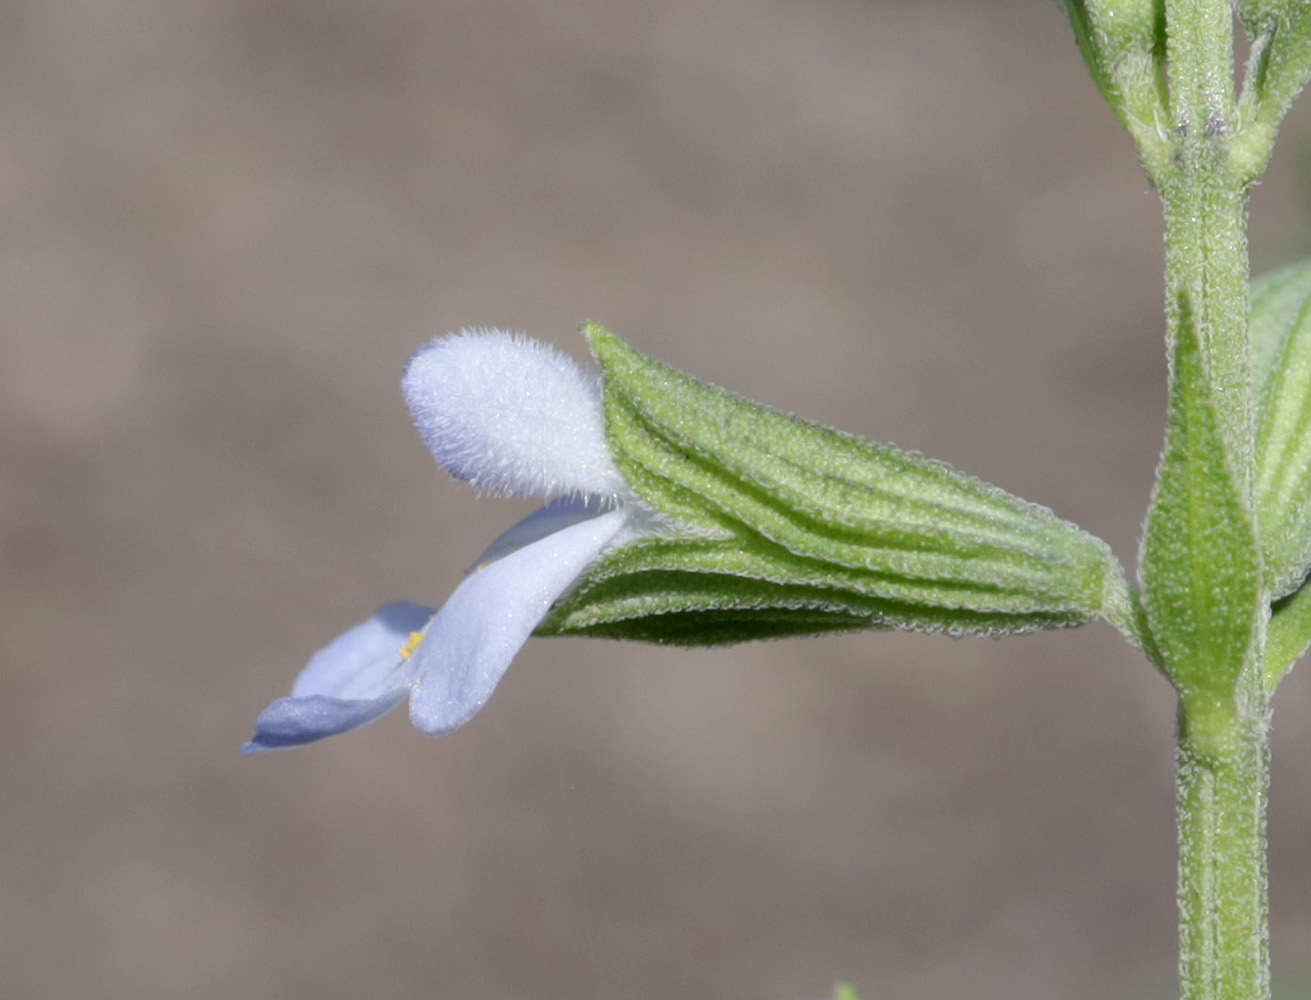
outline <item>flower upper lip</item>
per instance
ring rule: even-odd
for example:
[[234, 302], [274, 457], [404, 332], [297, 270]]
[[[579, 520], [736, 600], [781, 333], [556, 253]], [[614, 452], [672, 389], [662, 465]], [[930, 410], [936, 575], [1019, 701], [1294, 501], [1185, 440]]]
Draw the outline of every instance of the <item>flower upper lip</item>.
[[474, 330], [436, 340], [416, 351], [407, 365], [401, 388], [421, 436], [440, 466], [486, 492], [545, 497], [551, 502], [495, 539], [440, 611], [410, 602], [389, 603], [315, 654], [295, 682], [290, 696], [273, 701], [257, 719], [254, 738], [243, 747], [244, 753], [297, 746], [368, 724], [409, 699], [411, 720], [425, 735], [442, 735], [464, 724], [485, 704], [518, 651], [555, 602], [610, 544], [652, 529], [653, 521], [617, 472], [605, 436], [599, 378], [547, 345], [511, 333]]

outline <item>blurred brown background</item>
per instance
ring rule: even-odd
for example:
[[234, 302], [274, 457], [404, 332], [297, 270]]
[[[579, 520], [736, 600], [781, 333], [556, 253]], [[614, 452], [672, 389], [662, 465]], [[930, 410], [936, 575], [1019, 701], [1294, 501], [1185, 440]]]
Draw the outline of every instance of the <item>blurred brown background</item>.
[[[777, 406], [949, 460], [1087, 525], [1132, 563], [1163, 421], [1159, 213], [1125, 138], [1087, 80], [1058, 8], [1042, 0], [673, 0], [288, 0], [11, 0], [0, 8], [0, 567], [0, 994], [13, 997], [202, 998], [810, 998], [847, 976], [873, 997], [1104, 1000], [1171, 996], [1174, 969], [1172, 699], [1164, 682], [1106, 626], [997, 643], [878, 634], [694, 652], [561, 640], [530, 642], [487, 710], [457, 735], [428, 743], [397, 714], [372, 728], [294, 753], [238, 757], [253, 720], [319, 646], [390, 598], [441, 602], [477, 550], [528, 506], [478, 498], [436, 470], [410, 426], [396, 387], [405, 355], [425, 338], [469, 324], [520, 328], [582, 353], [575, 325], [593, 317], [662, 359]], [[1311, 964], [1311, 689], [1304, 669], [1279, 697], [1272, 820], [1276, 988], [1300, 996]], [[1311, 247], [1304, 127], [1287, 137], [1254, 203], [1254, 260], [1283, 263]]]

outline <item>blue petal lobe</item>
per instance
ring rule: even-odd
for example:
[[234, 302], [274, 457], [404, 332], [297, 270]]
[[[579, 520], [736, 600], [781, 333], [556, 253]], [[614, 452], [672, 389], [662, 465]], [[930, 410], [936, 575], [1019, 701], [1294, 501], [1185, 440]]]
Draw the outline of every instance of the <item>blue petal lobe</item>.
[[404, 700], [407, 692], [405, 688], [371, 699], [341, 699], [318, 695], [302, 697], [286, 697], [276, 700], [264, 710], [256, 720], [254, 738], [242, 747], [242, 754], [299, 746], [366, 725], [392, 710]]
[[384, 605], [368, 620], [348, 630], [316, 653], [294, 682], [291, 693], [293, 697], [320, 695], [346, 699], [375, 697], [381, 690], [402, 686], [409, 681], [392, 675], [403, 661], [399, 653], [414, 632], [422, 630], [434, 613], [433, 609], [412, 602], [395, 602]]
[[484, 706], [512, 660], [555, 601], [568, 588], [624, 526], [627, 510], [620, 508], [573, 523], [497, 559], [468, 576], [430, 623], [427, 634], [414, 655], [415, 683], [409, 703], [412, 724], [430, 737], [445, 734], [464, 724]]
[[405, 699], [414, 676], [414, 664], [401, 653], [415, 632], [421, 632], [433, 615], [432, 609], [414, 603], [400, 602], [384, 605], [372, 618], [350, 629], [314, 655], [293, 686], [292, 696], [275, 701], [257, 718], [254, 738], [242, 748], [243, 753], [297, 746], [363, 726], [387, 713]]

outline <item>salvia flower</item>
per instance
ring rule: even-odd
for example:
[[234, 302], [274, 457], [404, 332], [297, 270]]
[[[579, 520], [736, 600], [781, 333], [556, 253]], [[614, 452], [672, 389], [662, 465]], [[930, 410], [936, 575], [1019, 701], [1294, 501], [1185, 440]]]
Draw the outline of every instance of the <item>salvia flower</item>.
[[599, 378], [547, 345], [517, 335], [492, 330], [468, 331], [431, 342], [411, 356], [401, 386], [419, 433], [441, 467], [487, 493], [547, 498], [548, 504], [504, 533], [475, 561], [474, 568], [439, 611], [413, 603], [390, 603], [316, 653], [296, 680], [291, 695], [273, 702], [257, 719], [255, 735], [242, 752], [294, 747], [368, 724], [408, 699], [411, 722], [428, 736], [442, 735], [464, 724], [485, 704], [516, 654], [559, 597], [610, 544], [657, 531], [658, 520], [630, 491], [614, 465], [605, 436]]
[[387, 605], [314, 656], [291, 691], [260, 715], [248, 752], [298, 745], [364, 725], [408, 699], [412, 722], [427, 735], [444, 734], [468, 721], [486, 701], [530, 634], [595, 636], [685, 645], [706, 645], [857, 629], [902, 629], [951, 635], [1000, 635], [1080, 625], [1102, 616], [1132, 635], [1130, 600], [1122, 570], [1105, 543], [1044, 509], [939, 462], [825, 427], [741, 398], [651, 359], [597, 325], [583, 330], [602, 371], [598, 378], [545, 345], [491, 330], [435, 340], [412, 356], [401, 387], [425, 442], [442, 468], [487, 492], [545, 498], [547, 505], [496, 539], [440, 611], [408, 603]]

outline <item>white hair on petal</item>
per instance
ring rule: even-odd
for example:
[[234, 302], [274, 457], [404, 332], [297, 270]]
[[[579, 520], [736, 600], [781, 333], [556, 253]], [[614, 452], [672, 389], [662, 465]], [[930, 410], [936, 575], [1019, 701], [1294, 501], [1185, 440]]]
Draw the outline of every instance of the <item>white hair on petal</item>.
[[626, 491], [605, 439], [600, 379], [554, 348], [520, 334], [488, 329], [464, 331], [435, 340], [413, 352], [400, 385], [421, 436], [439, 464], [449, 473], [481, 489], [504, 494], [552, 498], [567, 495], [606, 496]]

